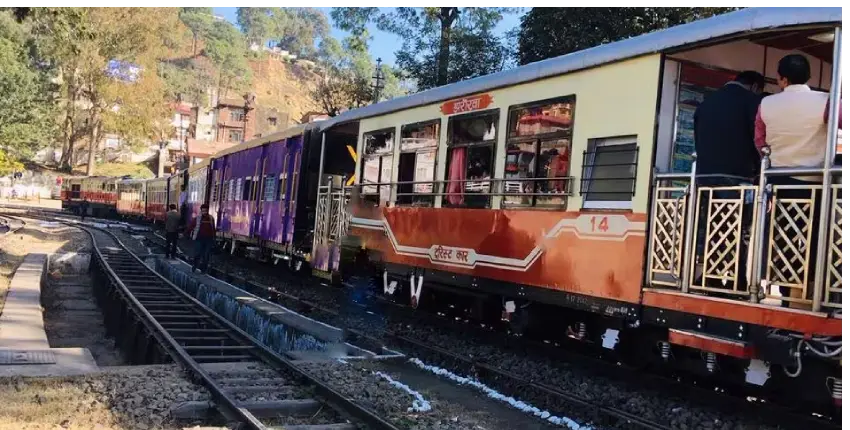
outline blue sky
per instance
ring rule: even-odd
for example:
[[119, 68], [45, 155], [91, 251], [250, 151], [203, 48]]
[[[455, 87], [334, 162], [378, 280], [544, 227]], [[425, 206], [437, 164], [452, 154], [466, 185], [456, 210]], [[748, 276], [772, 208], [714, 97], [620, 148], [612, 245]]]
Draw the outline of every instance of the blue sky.
[[[381, 58], [384, 63], [389, 64], [393, 64], [395, 59], [395, 53], [402, 44], [402, 40], [393, 34], [384, 32], [377, 30], [374, 25], [370, 25], [369, 30], [373, 37], [370, 48], [371, 54], [377, 58]], [[520, 17], [524, 12], [517, 14], [507, 15], [499, 24], [496, 28], [497, 33], [501, 35], [519, 25], [519, 21]], [[236, 25], [236, 7], [214, 7], [214, 13], [223, 17]], [[348, 33], [339, 29], [332, 27], [331, 31], [331, 35], [338, 39], [344, 38]], [[330, 15], [331, 8], [317, 8], [328, 14], [328, 21], [333, 25]], [[381, 9], [388, 10], [393, 8], [382, 8]]]

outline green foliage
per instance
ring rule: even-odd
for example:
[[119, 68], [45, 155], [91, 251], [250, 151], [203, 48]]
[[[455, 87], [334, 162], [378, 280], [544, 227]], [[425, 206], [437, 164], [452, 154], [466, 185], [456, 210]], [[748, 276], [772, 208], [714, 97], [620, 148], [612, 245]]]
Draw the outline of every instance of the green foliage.
[[237, 9], [237, 23], [245, 34], [249, 42], [256, 43], [259, 45], [265, 45], [266, 41], [274, 37], [277, 25], [274, 8], [254, 7], [241, 7]]
[[198, 41], [205, 37], [211, 30], [215, 19], [213, 13], [212, 8], [208, 7], [181, 7], [178, 16], [180, 20], [191, 32], [193, 36], [193, 56], [197, 51], [197, 45]]
[[242, 34], [230, 23], [223, 21], [216, 21], [205, 40], [205, 47], [203, 53], [214, 65], [217, 71], [219, 91], [223, 94], [231, 89], [236, 90], [244, 89], [251, 82], [251, 72], [246, 55], [247, 49], [246, 42]]
[[24, 168], [23, 164], [18, 161], [13, 157], [10, 157], [8, 153], [0, 147], [0, 177], [9, 175], [18, 171], [22, 171]]
[[[355, 108], [367, 105], [374, 101], [373, 76], [376, 65], [367, 51], [358, 49], [358, 41], [354, 38], [348, 38], [342, 43], [331, 37], [327, 37], [320, 45], [319, 54], [319, 62], [324, 70], [324, 76], [313, 92], [313, 97], [329, 115], [335, 116], [347, 109]], [[385, 80], [384, 87], [380, 98], [384, 100], [404, 94], [404, 90], [398, 77], [398, 73], [384, 63], [381, 67]]]
[[154, 172], [144, 164], [120, 163], [102, 163], [97, 165], [97, 169], [100, 175], [118, 177], [129, 176], [135, 179], [149, 179], [155, 176]]
[[517, 36], [518, 40], [516, 58], [519, 64], [525, 64], [636, 36], [645, 33], [677, 25], [731, 11], [736, 8], [674, 8], [620, 7], [578, 8], [534, 8], [522, 17]]
[[276, 14], [278, 18], [278, 26], [276, 30], [276, 36], [278, 40], [277, 46], [300, 57], [312, 58], [317, 54], [316, 45], [317, 40], [322, 40], [328, 35], [330, 28], [327, 17], [322, 11], [312, 8], [284, 8], [278, 10]]
[[56, 112], [54, 107], [49, 79], [48, 69], [36, 67], [30, 54], [31, 41], [28, 35], [28, 28], [16, 22], [12, 14], [7, 11], [0, 11], [0, 69], [0, 149], [7, 165], [10, 159], [26, 158], [47, 145], [54, 136]]
[[331, 14], [337, 27], [351, 32], [358, 43], [365, 44], [370, 40], [365, 26], [370, 22], [375, 22], [379, 29], [393, 33], [402, 38], [404, 44], [396, 54], [396, 61], [400, 69], [417, 84], [418, 89], [422, 90], [492, 73], [503, 69], [509, 59], [509, 52], [502, 42], [501, 38], [494, 34], [494, 29], [505, 13], [513, 13], [513, 8], [473, 8], [439, 7], [413, 8], [400, 7], [389, 13], [382, 13], [376, 8], [334, 8]]

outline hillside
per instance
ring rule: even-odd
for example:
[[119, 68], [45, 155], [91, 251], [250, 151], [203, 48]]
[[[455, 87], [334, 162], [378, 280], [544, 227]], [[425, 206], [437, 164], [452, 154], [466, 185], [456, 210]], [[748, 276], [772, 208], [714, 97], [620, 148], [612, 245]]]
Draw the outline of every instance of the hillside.
[[293, 120], [299, 120], [306, 112], [319, 110], [318, 106], [311, 96], [311, 92], [320, 78], [318, 74], [300, 65], [281, 62], [281, 61], [270, 56], [264, 58], [250, 61], [250, 65], [253, 75], [252, 92], [256, 93], [258, 105], [277, 109], [282, 112], [287, 112]]

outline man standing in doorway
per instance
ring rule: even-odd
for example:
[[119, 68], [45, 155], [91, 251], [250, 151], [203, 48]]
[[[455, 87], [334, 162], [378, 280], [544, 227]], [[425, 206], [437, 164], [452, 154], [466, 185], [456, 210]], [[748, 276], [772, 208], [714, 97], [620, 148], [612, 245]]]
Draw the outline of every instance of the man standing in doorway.
[[[736, 78], [705, 98], [694, 113], [694, 137], [697, 156], [697, 185], [701, 187], [735, 187], [741, 185], [751, 185], [760, 165], [760, 157], [755, 147], [750, 143], [755, 133], [755, 118], [765, 84], [764, 76], [754, 71], [745, 71], [738, 74]], [[702, 193], [699, 205], [697, 231], [697, 254], [700, 261], [710, 260], [717, 255], [704, 255], [709, 198], [707, 193]], [[746, 269], [747, 240], [741, 236], [736, 272], [737, 290], [747, 285]], [[740, 189], [713, 191], [714, 199], [739, 198], [744, 191]], [[751, 222], [751, 213], [746, 207], [742, 214], [743, 236]], [[707, 279], [706, 285], [722, 289], [726, 283], [718, 279]], [[718, 240], [715, 233], [711, 241]]]
[[[829, 108], [829, 94], [811, 90], [807, 84], [811, 76], [810, 63], [804, 55], [791, 54], [782, 58], [778, 64], [779, 86], [782, 92], [763, 98], [755, 122], [755, 145], [759, 150], [769, 146], [771, 167], [798, 167], [819, 168], [823, 166], [827, 149], [827, 128]], [[797, 176], [777, 176], [769, 179], [770, 184], [795, 188], [775, 188], [774, 191], [779, 199], [813, 199], [814, 211], [810, 221], [803, 217], [794, 217], [794, 231], [810, 233], [810, 238], [807, 244], [791, 240], [798, 247], [797, 251], [816, 250], [821, 200], [821, 192], [818, 187], [822, 182], [821, 175], [801, 175]], [[809, 285], [814, 281], [816, 257], [812, 251], [808, 256], [807, 276], [803, 277]], [[798, 288], [780, 287], [780, 293], [784, 298], [811, 299], [801, 295], [802, 290]], [[782, 307], [788, 307], [789, 303], [783, 300]], [[812, 287], [806, 290], [812, 294]], [[786, 222], [777, 218], [778, 222]]]
[[758, 170], [760, 157], [756, 150], [751, 144], [755, 136], [754, 123], [765, 83], [764, 77], [759, 73], [752, 70], [739, 73], [734, 81], [730, 81], [717, 91], [707, 96], [697, 109], [694, 116], [694, 137], [697, 156], [697, 174], [700, 178], [699, 185], [714, 186], [736, 186], [745, 178], [752, 180]]
[[210, 256], [215, 239], [216, 232], [215, 225], [215, 221], [209, 213], [209, 207], [206, 203], [201, 206], [201, 213], [197, 218], [195, 224], [192, 229], [192, 238], [195, 242], [195, 254], [192, 269], [193, 273], [197, 268], [206, 274], [209, 263]]
[[169, 210], [166, 216], [165, 228], [167, 245], [166, 243], [166, 258], [173, 259], [177, 259], [177, 246], [178, 234], [181, 222], [181, 217], [177, 210], [177, 206], [174, 204], [169, 204]]

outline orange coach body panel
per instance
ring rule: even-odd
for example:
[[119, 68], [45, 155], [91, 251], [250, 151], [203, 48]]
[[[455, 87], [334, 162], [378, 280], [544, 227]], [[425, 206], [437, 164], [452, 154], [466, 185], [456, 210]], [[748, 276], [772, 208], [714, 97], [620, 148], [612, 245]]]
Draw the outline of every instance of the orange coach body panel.
[[639, 302], [645, 240], [646, 216], [642, 214], [602, 212], [575, 212], [520, 210], [494, 210], [443, 208], [365, 208], [355, 206], [351, 227], [367, 249], [381, 251], [385, 262], [444, 271], [633, 303]]
[[665, 291], [645, 289], [643, 295], [643, 306], [666, 309], [717, 318], [782, 329], [809, 334], [832, 336], [842, 336], [841, 319], [830, 318], [823, 314], [817, 314], [799, 310], [711, 297], [689, 295], [673, 291]]
[[668, 333], [668, 340], [670, 343], [729, 356], [745, 359], [754, 358], [754, 350], [752, 346], [745, 342], [728, 339], [724, 339], [687, 331], [672, 329]]

